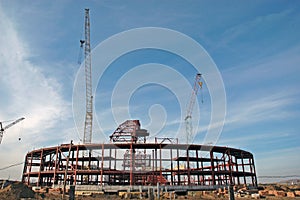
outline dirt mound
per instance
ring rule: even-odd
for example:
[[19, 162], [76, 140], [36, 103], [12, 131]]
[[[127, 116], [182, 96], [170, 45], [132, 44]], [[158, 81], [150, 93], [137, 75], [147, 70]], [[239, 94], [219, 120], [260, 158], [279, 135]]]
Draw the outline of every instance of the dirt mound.
[[33, 198], [35, 197], [35, 193], [26, 185], [22, 183], [18, 182], [14, 182], [7, 184], [8, 186], [7, 185], [4, 189], [0, 189], [0, 199], [8, 199], [6, 200], [12, 199], [29, 198]]

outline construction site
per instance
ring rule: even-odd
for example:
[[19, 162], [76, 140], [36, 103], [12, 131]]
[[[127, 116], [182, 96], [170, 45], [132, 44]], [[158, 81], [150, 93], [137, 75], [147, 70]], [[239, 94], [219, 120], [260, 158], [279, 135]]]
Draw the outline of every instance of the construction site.
[[[22, 183], [31, 188], [41, 190], [45, 188], [57, 189], [64, 194], [71, 190], [79, 195], [90, 194], [118, 194], [125, 191], [135, 191], [144, 192], [155, 191], [159, 195], [161, 190], [186, 194], [192, 191], [213, 191], [235, 185], [238, 186], [242, 185], [252, 188], [258, 188], [254, 157], [251, 152], [230, 147], [195, 144], [190, 142], [194, 134], [192, 127], [192, 113], [197, 97], [198, 90], [202, 88], [202, 74], [197, 73], [194, 82], [189, 103], [184, 121], [186, 129], [186, 143], [179, 143], [178, 138], [156, 137], [152, 141], [148, 141], [151, 133], [142, 128], [141, 121], [134, 119], [129, 119], [120, 124], [109, 137], [109, 143], [92, 143], [93, 111], [92, 76], [90, 34], [90, 26], [89, 9], [85, 9], [85, 38], [80, 41], [80, 46], [84, 53], [84, 60], [86, 89], [85, 93], [86, 107], [82, 144], [69, 143], [38, 149], [28, 152], [25, 156], [22, 178]], [[1, 126], [1, 140], [4, 131], [25, 118], [21, 118], [4, 127]]]
[[89, 9], [85, 9], [85, 38], [80, 41], [81, 48], [84, 49], [85, 60], [84, 61], [86, 86], [86, 113], [84, 125], [83, 144], [73, 144], [73, 140], [66, 144], [34, 150], [26, 153], [22, 177], [22, 182], [29, 186], [41, 188], [46, 187], [61, 188], [64, 192], [74, 186], [76, 191], [89, 192], [117, 193], [121, 191], [133, 190], [146, 191], [150, 188], [163, 188], [168, 191], [190, 191], [213, 190], [231, 185], [245, 185], [257, 187], [257, 179], [253, 154], [247, 151], [228, 147], [193, 144], [189, 142], [194, 133], [192, 129], [192, 113], [198, 90], [202, 88], [201, 74], [197, 73], [195, 79], [190, 100], [187, 106], [187, 113], [185, 118], [187, 143], [179, 143], [177, 138], [155, 138], [154, 142], [147, 141], [150, 134], [147, 130], [143, 129], [139, 120], [127, 120], [118, 126], [109, 138], [110, 143], [92, 143], [93, 103], [91, 65], [90, 26]]

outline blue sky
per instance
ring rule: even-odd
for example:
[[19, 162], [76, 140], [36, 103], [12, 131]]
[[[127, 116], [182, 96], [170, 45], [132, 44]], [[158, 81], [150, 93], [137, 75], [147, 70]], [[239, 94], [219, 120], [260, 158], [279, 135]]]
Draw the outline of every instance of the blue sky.
[[[91, 43], [93, 50], [103, 41], [114, 35], [134, 28], [151, 27], [159, 27], [171, 29], [183, 33], [202, 45], [218, 67], [224, 83], [227, 102], [227, 110], [225, 124], [217, 144], [250, 150], [255, 156], [258, 175], [300, 175], [299, 134], [300, 104], [299, 106], [300, 62], [300, 3], [296, 1], [252, 1], [246, 2], [232, 1], [142, 1], [60, 1], [0, 1], [0, 59], [1, 76], [0, 83], [1, 101], [0, 122], [23, 117], [27, 119], [6, 131], [0, 148], [0, 168], [23, 161], [25, 153], [33, 149], [55, 145], [73, 140], [77, 142], [82, 138], [82, 132], [78, 133], [74, 123], [72, 107], [73, 87], [80, 66], [77, 62], [79, 50], [79, 41], [83, 36], [84, 8], [89, 7], [91, 19]], [[113, 132], [117, 125], [111, 113], [112, 95], [117, 95], [115, 100], [129, 97], [128, 106], [115, 108], [122, 121], [122, 113], [128, 109], [132, 118], [140, 119], [143, 127], [160, 136], [171, 136], [182, 124], [182, 112], [179, 99], [185, 98], [184, 104], [189, 100], [190, 88], [180, 87], [180, 82], [162, 71], [158, 73], [140, 73], [136, 77], [144, 79], [154, 76], [176, 85], [180, 92], [175, 92], [171, 89], [154, 83], [144, 84], [131, 94], [121, 92], [113, 94], [115, 86], [122, 77], [133, 69], [144, 64], [153, 63], [169, 66], [192, 84], [197, 71], [192, 65], [182, 58], [171, 53], [155, 49], [145, 49], [128, 53], [115, 60], [104, 73], [95, 89], [95, 112], [101, 129], [95, 128], [93, 142], [101, 141]], [[211, 104], [210, 95], [204, 82], [203, 95], [204, 103], [200, 103], [200, 94], [194, 115], [198, 115], [198, 105], [201, 115], [196, 143], [201, 143], [210, 120]], [[0, 177], [20, 179], [22, 166], [0, 171]], [[22, 140], [18, 141], [20, 135]]]

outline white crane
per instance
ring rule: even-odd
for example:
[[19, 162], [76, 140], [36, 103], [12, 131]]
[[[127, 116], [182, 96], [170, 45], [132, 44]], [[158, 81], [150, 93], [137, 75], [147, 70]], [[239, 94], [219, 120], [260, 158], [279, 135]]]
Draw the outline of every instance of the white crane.
[[79, 56], [78, 63], [81, 63], [81, 56], [82, 50], [84, 47], [84, 52], [85, 58], [84, 62], [85, 66], [85, 72], [86, 92], [86, 114], [85, 119], [84, 130], [83, 143], [86, 144], [91, 143], [92, 139], [92, 132], [93, 112], [93, 106], [92, 85], [92, 79], [91, 70], [92, 72], [91, 63], [91, 57], [90, 36], [90, 23], [89, 10], [87, 7], [85, 10], [85, 38], [84, 40], [80, 40], [80, 51]]
[[195, 102], [199, 87], [202, 89], [202, 84], [204, 84], [200, 81], [201, 77], [201, 74], [199, 73], [197, 73], [195, 79], [191, 96], [190, 101], [187, 107], [187, 113], [185, 118], [186, 132], [186, 142], [188, 145], [191, 141], [192, 142], [193, 131], [192, 122], [192, 114], [194, 107]]
[[16, 124], [25, 119], [24, 117], [21, 118], [16, 120], [9, 124], [4, 127], [3, 126], [3, 122], [0, 122], [0, 144], [1, 144], [3, 136], [5, 130]]

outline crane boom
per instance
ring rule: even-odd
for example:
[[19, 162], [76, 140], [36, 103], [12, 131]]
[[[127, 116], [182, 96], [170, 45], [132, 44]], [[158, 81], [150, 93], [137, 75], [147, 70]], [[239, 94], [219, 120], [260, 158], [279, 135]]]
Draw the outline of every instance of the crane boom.
[[199, 73], [197, 73], [195, 79], [191, 96], [190, 101], [187, 107], [187, 111], [185, 119], [186, 131], [186, 142], [187, 144], [191, 142], [192, 137], [193, 133], [192, 122], [192, 114], [195, 102], [199, 87], [199, 85], [201, 89], [202, 87], [202, 82], [200, 82], [201, 76], [201, 74]]
[[86, 90], [86, 113], [84, 131], [83, 143], [91, 143], [92, 137], [92, 131], [93, 111], [93, 106], [92, 85], [91, 64], [91, 57], [90, 36], [90, 24], [89, 9], [85, 9], [85, 39], [84, 43], [85, 47], [85, 70]]
[[20, 118], [7, 125], [4, 127], [3, 126], [2, 122], [0, 122], [0, 144], [1, 144], [3, 136], [4, 131], [9, 128], [16, 124], [25, 119], [23, 116], [22, 118]]

